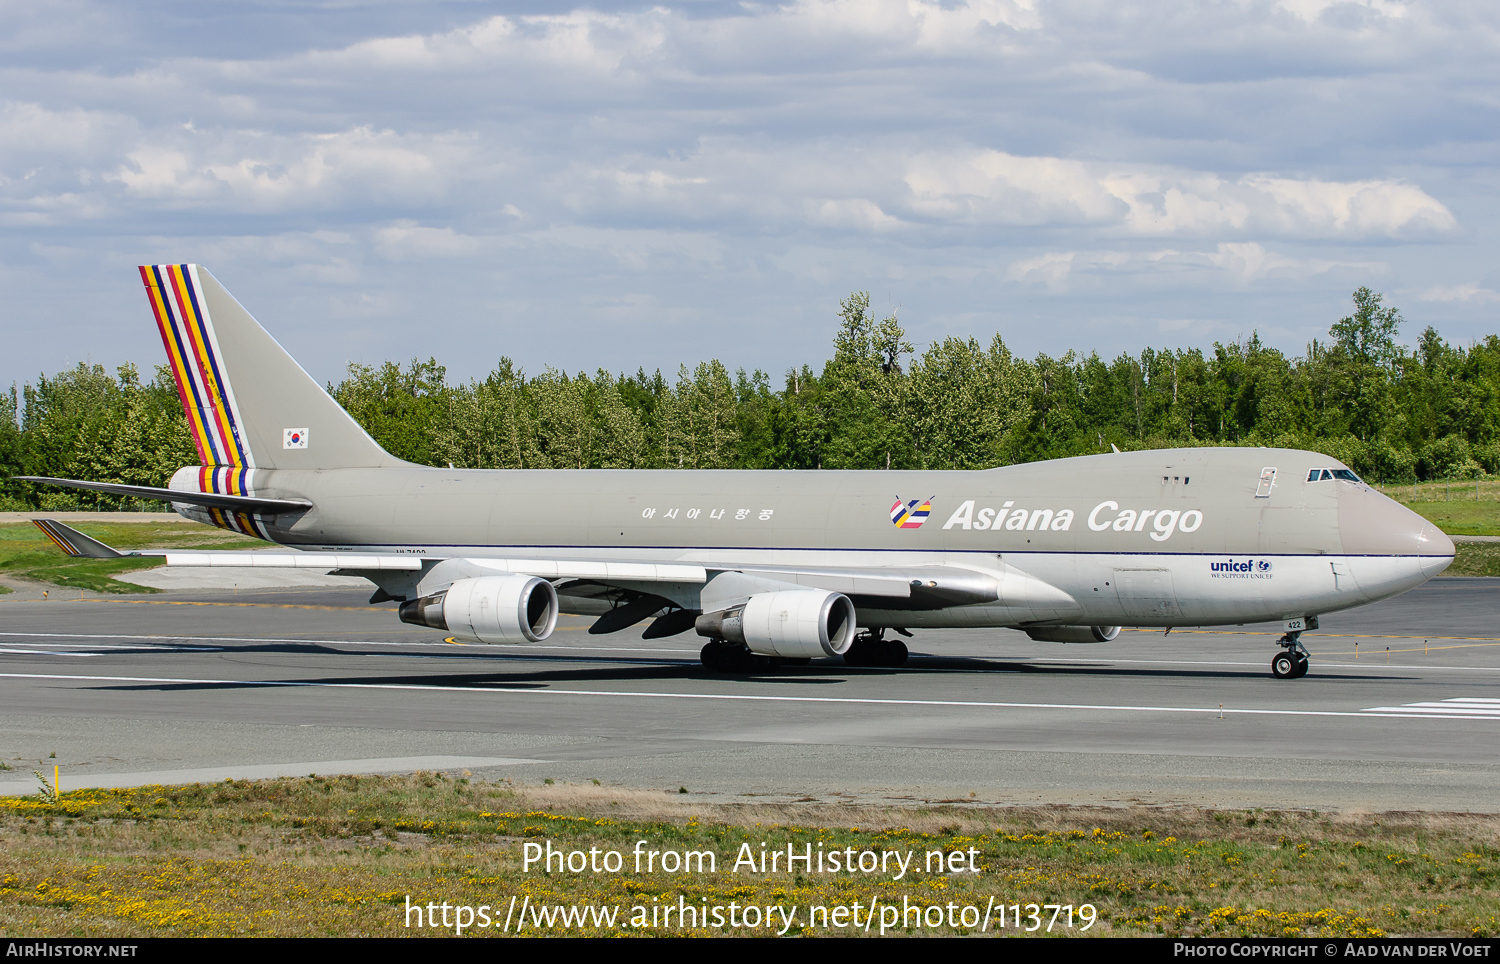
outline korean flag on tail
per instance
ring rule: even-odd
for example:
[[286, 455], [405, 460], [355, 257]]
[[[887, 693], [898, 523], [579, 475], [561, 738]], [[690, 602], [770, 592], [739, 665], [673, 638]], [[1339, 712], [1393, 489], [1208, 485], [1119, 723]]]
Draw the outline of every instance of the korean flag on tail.
[[284, 428], [283, 449], [307, 449], [309, 429], [304, 428]]

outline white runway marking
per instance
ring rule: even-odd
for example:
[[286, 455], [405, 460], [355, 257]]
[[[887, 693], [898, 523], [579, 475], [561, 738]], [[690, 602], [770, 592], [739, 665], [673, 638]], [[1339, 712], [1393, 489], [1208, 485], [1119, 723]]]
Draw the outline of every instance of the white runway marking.
[[1486, 698], [1453, 698], [1441, 701], [1417, 702], [1399, 706], [1375, 707], [1364, 710], [1365, 714], [1421, 718], [1462, 719], [1483, 719], [1500, 720], [1500, 699]]
[[1330, 717], [1447, 720], [1498, 720], [1499, 715], [1424, 714], [1397, 707], [1349, 711], [1097, 704], [1025, 703], [1021, 702], [794, 696], [637, 691], [609, 691], [390, 683], [332, 683], [309, 681], [171, 678], [82, 675], [0, 673], [0, 679], [51, 680], [89, 682], [236, 686], [278, 688], [311, 688], [480, 693], [495, 696], [564, 696], [623, 699], [668, 699], [742, 702], [900, 706], [1186, 714], [1217, 714], [1230, 716]]
[[[625, 654], [636, 653], [668, 654], [686, 662], [697, 663], [698, 653], [691, 648], [635, 647], [610, 645], [590, 646], [539, 644], [454, 644], [443, 642], [302, 638], [249, 637], [209, 637], [178, 635], [150, 635], [0, 632], [0, 638], [13, 637], [34, 641], [33, 646], [67, 646], [63, 643], [48, 644], [43, 639], [105, 640], [136, 640], [161, 647], [151, 651], [220, 652], [220, 647], [190, 647], [175, 641], [406, 648], [435, 648], [482, 658], [487, 653], [514, 655], [537, 652]], [[1023, 653], [949, 653], [933, 654], [913, 652], [917, 658], [964, 659], [1040, 665], [1127, 666], [1250, 667], [1264, 669], [1264, 661], [1217, 659], [1127, 659], [1104, 656], [1086, 657], [1041, 656]], [[1312, 676], [1320, 669], [1361, 670], [1366, 672], [1417, 671], [1432, 673], [1500, 673], [1500, 667], [1314, 661]], [[901, 673], [958, 674], [974, 672], [970, 669], [909, 666], [901, 668]], [[91, 649], [141, 649], [145, 647], [113, 647], [94, 645]]]

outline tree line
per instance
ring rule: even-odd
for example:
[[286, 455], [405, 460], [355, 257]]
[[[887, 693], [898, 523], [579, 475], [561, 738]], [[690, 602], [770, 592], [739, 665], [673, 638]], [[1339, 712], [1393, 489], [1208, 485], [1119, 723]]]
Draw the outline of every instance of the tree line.
[[[1411, 347], [1397, 341], [1403, 318], [1377, 294], [1363, 287], [1353, 294], [1353, 310], [1299, 355], [1288, 356], [1252, 337], [1203, 349], [1148, 349], [1107, 361], [1094, 354], [1017, 358], [997, 333], [987, 342], [950, 336], [917, 354], [894, 314], [878, 321], [863, 291], [841, 301], [830, 360], [789, 370], [776, 386], [765, 372], [730, 371], [719, 359], [680, 368], [674, 378], [642, 369], [634, 375], [546, 370], [530, 377], [505, 357], [484, 379], [452, 384], [438, 360], [349, 366], [345, 378], [328, 390], [379, 443], [398, 457], [423, 464], [467, 468], [977, 469], [1036, 460], [1132, 449], [1209, 445], [1266, 445], [1320, 450], [1380, 482], [1473, 478], [1500, 471], [1500, 339], [1493, 334], [1467, 347], [1451, 345], [1429, 326]], [[164, 366], [147, 382], [128, 364], [111, 376], [100, 366], [83, 365], [0, 396], [0, 508], [124, 508], [120, 498], [45, 490], [9, 480], [11, 475], [43, 475], [161, 486], [177, 467], [197, 462], [175, 387]]]

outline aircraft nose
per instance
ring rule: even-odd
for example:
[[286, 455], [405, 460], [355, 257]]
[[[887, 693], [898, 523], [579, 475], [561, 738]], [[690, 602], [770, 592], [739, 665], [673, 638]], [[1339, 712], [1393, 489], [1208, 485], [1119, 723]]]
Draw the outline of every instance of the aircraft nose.
[[1344, 552], [1351, 555], [1420, 557], [1419, 564], [1424, 575], [1429, 578], [1441, 572], [1452, 562], [1454, 546], [1450, 538], [1431, 522], [1371, 488], [1337, 481], [1339, 529]]
[[1424, 575], [1430, 578], [1436, 576], [1446, 569], [1453, 561], [1456, 550], [1452, 539], [1433, 524], [1428, 523], [1418, 535], [1419, 551], [1422, 555], [1421, 565]]

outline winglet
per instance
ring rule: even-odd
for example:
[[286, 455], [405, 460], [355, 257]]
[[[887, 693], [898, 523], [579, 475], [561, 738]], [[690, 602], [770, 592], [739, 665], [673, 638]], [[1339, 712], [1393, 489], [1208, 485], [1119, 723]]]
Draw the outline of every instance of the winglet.
[[68, 556], [94, 558], [120, 558], [125, 554], [68, 526], [51, 519], [32, 519], [33, 523], [60, 549]]

